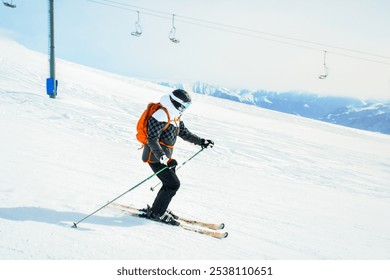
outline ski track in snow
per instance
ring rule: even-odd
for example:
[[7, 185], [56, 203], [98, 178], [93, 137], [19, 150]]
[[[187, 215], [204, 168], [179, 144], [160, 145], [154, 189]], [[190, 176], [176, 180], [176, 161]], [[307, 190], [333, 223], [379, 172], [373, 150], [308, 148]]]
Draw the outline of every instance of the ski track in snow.
[[[59, 95], [53, 100], [45, 96], [46, 56], [30, 51], [8, 39], [0, 38], [0, 126], [1, 130], [0, 159], [0, 259], [390, 259], [390, 136], [337, 126], [201, 95], [193, 95], [194, 102], [184, 117], [187, 127], [198, 135], [215, 140], [215, 147], [202, 152], [179, 171], [182, 185], [170, 208], [183, 216], [214, 222], [225, 222], [229, 237], [224, 240], [218, 240], [176, 228], [124, 215], [107, 207], [84, 221], [74, 230], [70, 226], [150, 175], [152, 170], [140, 160], [139, 144], [135, 139], [135, 123], [149, 101], [158, 101], [169, 89], [139, 80], [123, 77], [60, 60], [58, 61]], [[146, 183], [117, 201], [141, 207], [152, 202], [156, 193], [148, 189], [159, 181], [154, 177]], [[178, 140], [174, 156], [180, 163], [199, 150], [194, 145]]]

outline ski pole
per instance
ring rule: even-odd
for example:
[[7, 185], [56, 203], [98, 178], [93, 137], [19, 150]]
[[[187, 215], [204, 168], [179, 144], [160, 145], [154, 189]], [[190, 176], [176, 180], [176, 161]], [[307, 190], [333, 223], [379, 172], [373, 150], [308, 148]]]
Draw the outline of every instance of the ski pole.
[[[175, 169], [178, 170], [182, 167], [189, 161], [195, 157], [201, 152], [205, 149], [203, 148], [202, 147], [199, 151], [192, 156], [186, 160], [180, 165]], [[159, 182], [154, 186], [150, 188], [152, 192], [153, 190], [161, 184], [162, 184], [161, 181]]]
[[77, 225], [81, 222], [88, 218], [107, 206], [108, 205], [115, 201], [127, 193], [133, 190], [145, 182], [150, 179], [154, 176], [160, 173], [169, 167], [167, 166], [164, 167], [155, 173], [154, 173], [145, 179], [134, 186], [128, 190], [107, 203], [101, 207], [85, 217], [77, 222], [76, 223], [74, 222], [72, 226], [73, 228], [77, 228]]

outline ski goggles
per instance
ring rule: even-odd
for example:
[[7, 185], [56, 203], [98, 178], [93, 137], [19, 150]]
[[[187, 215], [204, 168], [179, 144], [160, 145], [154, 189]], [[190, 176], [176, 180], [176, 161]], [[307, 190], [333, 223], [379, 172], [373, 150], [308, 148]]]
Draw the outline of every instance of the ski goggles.
[[183, 110], [187, 109], [190, 105], [192, 103], [186, 102], [182, 104], [181, 102], [181, 107]]

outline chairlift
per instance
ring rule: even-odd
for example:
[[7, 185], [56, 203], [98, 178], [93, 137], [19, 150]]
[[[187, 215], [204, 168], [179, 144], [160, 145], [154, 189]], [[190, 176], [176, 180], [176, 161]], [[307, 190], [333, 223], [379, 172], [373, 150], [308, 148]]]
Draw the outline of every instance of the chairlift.
[[13, 0], [8, 1], [4, 0], [2, 0], [3, 4], [7, 7], [12, 8], [16, 8], [16, 6], [17, 5], [13, 4]]
[[328, 75], [328, 68], [326, 64], [326, 59], [327, 51], [324, 51], [324, 60], [323, 64], [324, 66], [325, 74], [319, 76], [319, 79], [325, 79]]
[[173, 13], [172, 22], [172, 28], [169, 35], [169, 39], [174, 43], [180, 43], [180, 41], [175, 37], [176, 35], [176, 27], [174, 25], [174, 19], [175, 15]]
[[137, 18], [138, 18], [136, 22], [135, 23], [135, 31], [130, 34], [137, 37], [139, 37], [142, 33], [142, 29], [140, 25], [140, 22], [139, 11], [137, 11]]

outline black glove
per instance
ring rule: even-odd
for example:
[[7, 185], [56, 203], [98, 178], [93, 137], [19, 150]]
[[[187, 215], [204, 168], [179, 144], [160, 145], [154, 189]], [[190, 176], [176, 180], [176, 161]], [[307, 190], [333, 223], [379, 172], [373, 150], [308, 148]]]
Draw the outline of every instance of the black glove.
[[167, 164], [170, 169], [175, 168], [178, 164], [178, 162], [174, 159], [171, 158], [167, 163]]
[[212, 148], [214, 144], [215, 143], [211, 140], [201, 139], [201, 144], [199, 145], [203, 148], [208, 148], [210, 145], [210, 148]]

